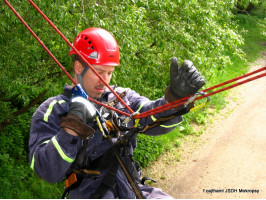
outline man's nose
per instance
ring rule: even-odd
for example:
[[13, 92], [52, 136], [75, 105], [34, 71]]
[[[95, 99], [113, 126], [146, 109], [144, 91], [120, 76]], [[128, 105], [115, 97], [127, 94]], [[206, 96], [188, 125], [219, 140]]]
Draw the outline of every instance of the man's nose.
[[108, 74], [105, 74], [105, 73], [101, 75], [102, 79], [106, 82], [108, 83], [110, 81], [109, 78]]

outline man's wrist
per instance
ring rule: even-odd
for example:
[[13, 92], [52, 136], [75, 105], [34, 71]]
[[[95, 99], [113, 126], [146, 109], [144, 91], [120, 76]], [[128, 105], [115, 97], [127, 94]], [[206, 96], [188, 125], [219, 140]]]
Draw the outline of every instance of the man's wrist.
[[64, 130], [69, 134], [75, 136], [79, 136], [76, 132], [70, 129], [65, 127]]

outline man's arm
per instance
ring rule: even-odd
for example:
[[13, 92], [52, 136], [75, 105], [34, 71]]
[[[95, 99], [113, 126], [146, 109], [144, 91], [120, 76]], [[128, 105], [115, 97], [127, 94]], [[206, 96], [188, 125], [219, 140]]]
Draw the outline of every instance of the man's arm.
[[63, 180], [67, 171], [69, 169], [75, 158], [79, 148], [81, 147], [82, 142], [80, 137], [69, 134], [64, 129], [60, 127], [61, 120], [61, 116], [68, 112], [68, 103], [63, 100], [52, 98], [42, 104], [37, 110], [33, 116], [31, 124], [30, 137], [29, 143], [30, 157], [31, 168], [42, 178], [48, 182], [54, 183]]

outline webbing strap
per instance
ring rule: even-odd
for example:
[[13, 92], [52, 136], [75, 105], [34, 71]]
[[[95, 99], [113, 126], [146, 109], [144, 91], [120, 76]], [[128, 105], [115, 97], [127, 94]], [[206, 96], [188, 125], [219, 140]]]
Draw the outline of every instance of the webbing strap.
[[81, 74], [76, 74], [78, 80], [80, 85], [83, 87], [83, 78], [87, 71], [88, 71], [89, 67], [86, 65], [83, 70]]
[[89, 140], [88, 138], [83, 140], [83, 145], [80, 150], [79, 150], [76, 158], [74, 162], [71, 166], [71, 169], [78, 169], [80, 168], [85, 156], [86, 151], [88, 144], [88, 140]]
[[[114, 154], [117, 159], [117, 160], [119, 163], [127, 179], [133, 190], [135, 194], [138, 199], [145, 199], [145, 197], [142, 193], [137, 183], [136, 182], [135, 178], [133, 176], [130, 172], [120, 155], [117, 149], [117, 146], [112, 146], [112, 148], [114, 152]], [[110, 138], [108, 137], [109, 142], [112, 142]]]
[[[116, 176], [119, 165], [118, 160], [114, 158], [111, 165], [108, 169], [106, 174], [103, 180], [100, 185], [95, 192], [89, 197], [92, 199], [98, 199], [103, 198], [106, 192], [110, 189], [112, 189], [115, 195], [117, 196], [116, 180]], [[114, 156], [115, 155], [111, 156], [114, 157]]]

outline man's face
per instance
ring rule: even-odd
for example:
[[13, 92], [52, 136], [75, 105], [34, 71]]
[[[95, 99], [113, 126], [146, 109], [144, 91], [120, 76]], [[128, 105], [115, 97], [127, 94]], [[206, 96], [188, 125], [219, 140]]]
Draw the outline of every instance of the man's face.
[[[83, 87], [89, 97], [96, 99], [100, 98], [104, 91], [105, 91], [106, 87], [104, 84], [90, 68], [85, 74], [83, 78]], [[92, 66], [98, 73], [107, 84], [109, 84], [110, 80], [111, 80], [112, 74], [115, 69], [115, 67], [113, 66], [106, 66], [96, 65], [92, 65]]]

